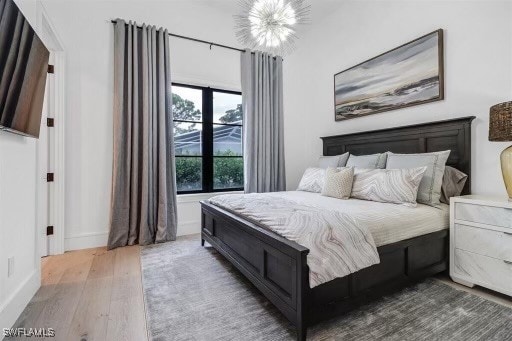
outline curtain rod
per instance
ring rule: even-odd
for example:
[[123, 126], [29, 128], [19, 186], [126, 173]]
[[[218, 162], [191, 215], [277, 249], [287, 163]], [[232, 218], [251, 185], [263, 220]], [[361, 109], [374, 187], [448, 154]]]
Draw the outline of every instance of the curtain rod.
[[[230, 46], [207, 41], [191, 37], [175, 34], [168, 32], [168, 35], [174, 37], [178, 38], [192, 41], [205, 44], [210, 45], [210, 50], [212, 46], [214, 46], [232, 50], [241, 52], [245, 52], [245, 50]], [[113, 24], [117, 24], [117, 20], [111, 20], [112, 25]], [[138, 25], [137, 24], [137, 28], [142, 28], [142, 26]], [[126, 26], [129, 23], [125, 23]], [[254, 51], [250, 53], [254, 54]], [[275, 55], [273, 58], [276, 59]]]
[[[245, 52], [245, 50], [230, 46], [216, 43], [203, 40], [191, 37], [189, 37], [172, 33], [168, 32], [168, 35], [174, 37], [197, 42], [199, 43], [203, 43], [212, 46], [220, 47], [223, 48], [237, 51], [241, 52]], [[115, 24], [116, 22], [117, 24], [117, 20], [111, 20], [111, 23]], [[142, 28], [142, 26], [137, 25], [138, 28]]]

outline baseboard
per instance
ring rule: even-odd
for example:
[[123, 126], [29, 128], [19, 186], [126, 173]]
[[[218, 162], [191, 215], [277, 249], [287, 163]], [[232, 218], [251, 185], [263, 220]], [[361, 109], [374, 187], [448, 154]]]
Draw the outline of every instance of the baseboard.
[[4, 304], [0, 308], [0, 330], [3, 328], [8, 328], [12, 327], [25, 308], [33, 297], [39, 288], [41, 283], [40, 274], [38, 269], [35, 269], [27, 278], [26, 280], [21, 283], [16, 291], [9, 296]]
[[[108, 232], [97, 232], [95, 233], [86, 233], [74, 236], [66, 237], [65, 240], [65, 251], [69, 251], [76, 250], [99, 247], [103, 247], [107, 245], [108, 239]], [[200, 233], [201, 220], [193, 220], [191, 221], [179, 222], [178, 227], [177, 234], [178, 236], [195, 234]]]
[[94, 233], [86, 233], [78, 235], [65, 238], [65, 251], [77, 250], [90, 248], [101, 247], [107, 246], [108, 238], [108, 232], [96, 232]]

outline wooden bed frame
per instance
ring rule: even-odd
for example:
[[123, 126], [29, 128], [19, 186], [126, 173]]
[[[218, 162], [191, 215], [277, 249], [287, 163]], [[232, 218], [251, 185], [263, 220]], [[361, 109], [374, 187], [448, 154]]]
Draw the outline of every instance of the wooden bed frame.
[[[444, 230], [379, 247], [380, 264], [374, 265], [345, 277], [336, 279], [313, 288], [309, 287], [309, 269], [307, 263], [308, 249], [227, 211], [203, 201], [202, 206], [202, 245], [206, 241], [223, 255], [261, 291], [296, 327], [298, 340], [306, 340], [307, 327], [345, 312], [425, 278], [444, 271], [448, 268], [448, 231]], [[390, 151], [397, 153], [416, 153], [452, 150], [447, 164], [453, 166], [469, 175], [463, 194], [470, 194], [471, 160], [471, 122], [475, 117], [465, 117], [450, 120], [322, 138], [324, 155], [336, 155], [348, 152], [357, 155]]]

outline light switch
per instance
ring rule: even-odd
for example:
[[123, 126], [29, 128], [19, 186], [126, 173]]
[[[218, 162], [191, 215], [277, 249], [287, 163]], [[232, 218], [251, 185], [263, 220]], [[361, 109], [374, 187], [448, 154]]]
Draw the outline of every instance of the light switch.
[[9, 257], [8, 260], [8, 278], [14, 275], [14, 257]]

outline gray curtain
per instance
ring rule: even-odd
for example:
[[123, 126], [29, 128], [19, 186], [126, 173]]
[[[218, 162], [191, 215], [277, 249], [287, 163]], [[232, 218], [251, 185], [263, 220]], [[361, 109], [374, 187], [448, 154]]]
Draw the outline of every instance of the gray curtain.
[[249, 193], [282, 191], [286, 189], [285, 172], [283, 121], [283, 90], [282, 59], [263, 52], [246, 50], [241, 56], [242, 93], [243, 97], [244, 127], [244, 165], [245, 191]]
[[114, 31], [114, 131], [113, 180], [110, 230], [108, 244], [109, 249], [138, 243], [144, 245], [176, 239], [177, 219], [172, 113], [170, 68], [168, 35], [166, 30], [145, 26], [138, 28], [134, 22], [127, 23], [118, 19]]

